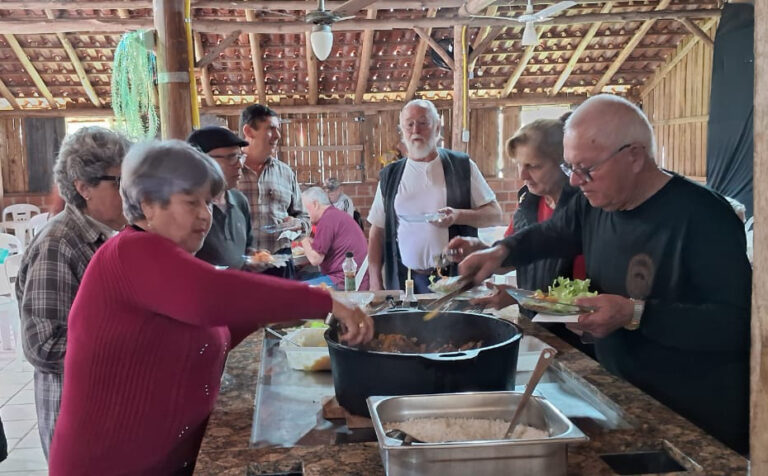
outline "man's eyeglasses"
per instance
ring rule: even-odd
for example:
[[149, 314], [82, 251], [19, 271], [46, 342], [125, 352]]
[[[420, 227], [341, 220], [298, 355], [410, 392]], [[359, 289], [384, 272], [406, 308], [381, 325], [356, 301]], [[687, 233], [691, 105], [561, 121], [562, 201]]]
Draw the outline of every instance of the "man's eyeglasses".
[[574, 173], [585, 182], [590, 182], [593, 180], [591, 173], [597, 168], [617, 156], [623, 151], [631, 147], [633, 144], [629, 143], [621, 146], [607, 157], [588, 167], [575, 167], [570, 164], [564, 162], [560, 164], [560, 168], [566, 176], [570, 178]]
[[232, 166], [244, 163], [246, 158], [246, 154], [242, 153], [236, 153], [234, 154], [230, 154], [225, 156], [211, 155], [212, 158], [223, 161], [229, 165], [233, 165]]
[[96, 178], [99, 182], [104, 181], [110, 181], [114, 183], [116, 187], [119, 187], [121, 182], [121, 176], [106, 175], [96, 177]]

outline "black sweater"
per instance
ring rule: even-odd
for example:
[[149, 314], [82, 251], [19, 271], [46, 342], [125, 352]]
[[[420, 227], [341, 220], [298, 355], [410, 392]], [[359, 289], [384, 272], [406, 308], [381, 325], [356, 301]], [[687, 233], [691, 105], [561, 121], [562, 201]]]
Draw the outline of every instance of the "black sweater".
[[751, 268], [745, 253], [745, 236], [743, 226], [727, 202], [715, 192], [675, 175], [662, 189], [633, 210], [610, 212], [591, 207], [584, 195], [577, 195], [564, 210], [545, 222], [530, 227], [502, 241], [511, 251], [504, 265], [522, 265], [544, 257], [571, 257], [583, 252], [593, 287], [601, 293], [621, 295], [647, 300], [640, 328], [636, 331], [618, 330], [595, 343], [598, 359], [608, 370], [634, 384], [736, 449], [746, 451], [749, 422], [748, 418]]

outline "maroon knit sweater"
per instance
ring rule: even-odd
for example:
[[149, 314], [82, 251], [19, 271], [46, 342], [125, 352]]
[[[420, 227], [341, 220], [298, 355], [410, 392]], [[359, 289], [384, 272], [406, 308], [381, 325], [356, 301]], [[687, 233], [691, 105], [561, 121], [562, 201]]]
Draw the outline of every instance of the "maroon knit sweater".
[[189, 254], [169, 240], [156, 234], [128, 228], [104, 244], [94, 256], [85, 274], [69, 316], [62, 402], [50, 455], [50, 475], [154, 474], [163, 475], [188, 473], [194, 464], [209, 415], [213, 409], [227, 352], [259, 327], [269, 322], [325, 316], [331, 310], [331, 299], [327, 293], [296, 282], [233, 270], [221, 271]]

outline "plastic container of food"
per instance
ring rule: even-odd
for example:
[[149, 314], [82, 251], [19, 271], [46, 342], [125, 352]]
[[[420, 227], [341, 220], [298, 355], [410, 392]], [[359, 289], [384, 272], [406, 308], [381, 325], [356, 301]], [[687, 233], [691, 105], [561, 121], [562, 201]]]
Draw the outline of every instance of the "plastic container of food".
[[[299, 328], [286, 334], [286, 338], [281, 341], [280, 347], [285, 353], [289, 365], [292, 369], [306, 371], [323, 371], [331, 369], [330, 358], [327, 344], [324, 338], [325, 328]], [[300, 345], [297, 346], [287, 340], [288, 339]]]

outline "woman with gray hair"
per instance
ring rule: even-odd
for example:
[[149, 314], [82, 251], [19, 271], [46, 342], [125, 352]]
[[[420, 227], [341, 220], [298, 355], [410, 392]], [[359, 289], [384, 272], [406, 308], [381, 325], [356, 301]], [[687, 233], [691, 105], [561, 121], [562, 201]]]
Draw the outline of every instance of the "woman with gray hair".
[[38, 427], [43, 449], [47, 459], [60, 404], [64, 358], [67, 341], [67, 316], [87, 266], [97, 249], [111, 236], [125, 226], [119, 189], [121, 163], [130, 145], [129, 141], [120, 134], [101, 127], [84, 127], [64, 138], [54, 169], [55, 182], [66, 205], [33, 239], [22, 259], [16, 284], [16, 293], [20, 308], [23, 350], [27, 359], [34, 367], [34, 385]]
[[69, 329], [70, 342], [65, 361], [65, 378], [61, 413], [55, 432], [50, 465], [51, 474], [112, 474], [116, 469], [125, 474], [191, 474], [208, 419], [218, 394], [221, 374], [228, 351], [266, 322], [323, 317], [331, 310], [346, 329], [341, 338], [355, 345], [373, 338], [373, 321], [358, 308], [352, 309], [333, 299], [326, 291], [279, 278], [235, 270], [222, 270], [194, 257], [211, 225], [211, 202], [224, 188], [224, 178], [215, 160], [184, 142], [174, 140], [135, 146], [124, 160], [121, 190], [125, 213], [131, 225], [102, 247], [92, 260], [70, 314]]

